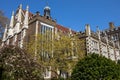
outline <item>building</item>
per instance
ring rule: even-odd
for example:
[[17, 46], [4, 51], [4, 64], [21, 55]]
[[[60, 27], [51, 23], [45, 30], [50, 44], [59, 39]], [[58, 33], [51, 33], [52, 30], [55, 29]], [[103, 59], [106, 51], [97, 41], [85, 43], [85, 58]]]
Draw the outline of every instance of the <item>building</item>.
[[41, 33], [43, 33], [48, 30], [55, 33], [60, 32], [62, 32], [66, 34], [70, 33], [74, 33], [74, 31], [72, 31], [72, 30], [62, 26], [56, 23], [56, 21], [52, 19], [51, 15], [50, 14], [50, 7], [48, 6], [47, 5], [44, 9], [44, 13], [43, 17], [37, 10], [36, 14], [31, 14], [33, 13], [29, 12], [29, 7], [27, 6], [26, 10], [24, 10], [22, 9], [22, 5], [20, 5], [17, 10], [15, 14], [14, 13], [13, 11], [12, 14], [10, 22], [10, 25], [8, 26], [6, 26], [4, 33], [2, 43], [3, 41], [2, 46], [7, 45], [16, 45], [20, 47], [21, 49], [23, 46], [23, 42], [29, 42], [30, 36], [33, 35]]
[[[80, 40], [84, 38], [86, 47], [85, 45], [86, 54], [92, 53], [96, 53], [100, 55], [102, 55], [113, 60], [114, 61], [120, 60], [120, 27], [115, 27], [113, 23], [110, 23], [110, 29], [102, 31], [99, 30], [99, 29], [95, 32], [94, 32], [90, 29], [90, 25], [88, 24], [87, 23], [86, 28], [84, 32], [76, 32], [70, 29], [60, 25], [54, 20], [52, 18], [50, 14], [51, 10], [49, 6], [46, 6], [44, 9], [44, 13], [43, 17], [37, 10], [36, 14], [32, 14], [29, 10], [29, 8], [27, 5], [26, 10], [22, 9], [22, 5], [20, 5], [17, 10], [16, 13], [12, 12], [12, 14], [11, 18], [10, 23], [5, 29], [2, 42], [2, 46], [10, 45], [14, 45], [20, 47], [20, 48], [24, 48], [25, 42], [29, 42], [31, 34], [32, 35], [36, 35], [40, 33], [41, 34], [46, 33], [44, 32], [48, 30], [53, 33], [50, 34], [52, 40], [53, 35], [57, 33], [57, 32], [61, 32], [65, 34], [66, 35], [68, 35], [76, 33], [78, 36], [78, 37]], [[43, 77], [46, 79], [51, 78], [51, 74], [52, 74], [50, 71], [46, 70], [46, 75]], [[63, 75], [64, 77], [64, 74]]]
[[120, 60], [120, 46], [119, 42], [120, 44], [120, 38], [119, 40], [120, 36], [120, 34], [119, 30], [120, 32], [120, 27], [116, 27], [115, 29], [115, 25], [114, 27], [112, 22], [108, 23], [110, 24], [110, 29], [102, 31], [99, 30], [99, 29], [95, 32], [94, 32], [90, 29], [90, 25], [88, 24], [87, 23], [86, 28], [84, 32], [79, 32], [78, 35], [80, 39], [84, 39], [85, 40], [86, 48], [85, 46], [86, 52], [86, 54], [93, 53], [97, 53], [97, 54], [105, 56], [107, 58], [109, 58], [114, 61]]
[[[7, 26], [6, 26], [3, 37], [2, 44], [2, 48], [3, 46], [12, 45], [17, 46], [21, 48], [24, 48], [25, 44], [29, 42], [30, 41], [30, 37], [33, 35], [43, 34], [47, 31], [48, 31], [52, 32], [49, 35], [51, 40], [53, 37], [53, 35], [59, 33], [57, 32], [61, 32], [65, 34], [66, 35], [72, 34], [76, 32], [68, 28], [62, 26], [58, 24], [57, 23], [55, 20], [53, 20], [50, 14], [51, 10], [49, 6], [46, 6], [44, 9], [44, 15], [40, 15], [40, 12], [37, 11], [36, 14], [31, 14], [33, 13], [29, 12], [29, 8], [27, 5], [26, 10], [22, 9], [22, 5], [20, 5], [16, 11], [16, 13], [12, 12], [11, 21], [10, 19], [10, 24]], [[52, 75], [51, 71], [49, 71], [46, 69], [45, 71], [44, 78], [47, 79], [51, 78], [51, 73]], [[36, 37], [33, 39], [37, 39]], [[49, 68], [51, 68], [50, 66]]]

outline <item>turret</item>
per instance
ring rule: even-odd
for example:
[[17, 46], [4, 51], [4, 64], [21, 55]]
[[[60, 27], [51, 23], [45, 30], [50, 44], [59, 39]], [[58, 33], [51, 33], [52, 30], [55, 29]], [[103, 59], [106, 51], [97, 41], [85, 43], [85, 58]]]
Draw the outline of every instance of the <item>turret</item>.
[[10, 28], [13, 28], [14, 22], [14, 10], [12, 13], [10, 24]]
[[22, 4], [20, 4], [19, 9], [17, 21], [20, 22], [21, 22], [21, 18], [22, 12]]
[[90, 36], [91, 34], [90, 25], [88, 24], [86, 24], [86, 36]]
[[11, 36], [13, 36], [13, 31], [14, 19], [14, 12], [13, 10], [10, 23], [8, 33], [8, 37]]
[[44, 9], [44, 16], [48, 19], [52, 18], [51, 17], [50, 12], [50, 7], [48, 6], [47, 5]]
[[28, 30], [28, 21], [29, 17], [28, 19], [29, 15], [29, 6], [27, 6], [26, 9], [25, 15], [24, 24], [23, 28], [27, 28]]
[[18, 9], [17, 20], [17, 22], [15, 27], [15, 31], [13, 32], [18, 33], [20, 29], [21, 20], [22, 12], [22, 5], [21, 3]]
[[97, 25], [97, 31], [98, 37], [100, 40], [100, 31], [98, 26]]
[[5, 31], [4, 32], [2, 41], [4, 42], [6, 40], [7, 36], [7, 29], [8, 31], [7, 27], [8, 28], [6, 23]]

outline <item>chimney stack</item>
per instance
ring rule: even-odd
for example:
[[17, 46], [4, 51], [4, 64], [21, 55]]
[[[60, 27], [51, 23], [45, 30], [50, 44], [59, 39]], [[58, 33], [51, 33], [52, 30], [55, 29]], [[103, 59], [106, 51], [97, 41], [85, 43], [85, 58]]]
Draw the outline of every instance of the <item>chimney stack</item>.
[[88, 24], [86, 24], [86, 36], [90, 36], [91, 34], [90, 25]]
[[109, 29], [111, 30], [115, 28], [114, 24], [115, 23], [111, 22], [109, 24]]

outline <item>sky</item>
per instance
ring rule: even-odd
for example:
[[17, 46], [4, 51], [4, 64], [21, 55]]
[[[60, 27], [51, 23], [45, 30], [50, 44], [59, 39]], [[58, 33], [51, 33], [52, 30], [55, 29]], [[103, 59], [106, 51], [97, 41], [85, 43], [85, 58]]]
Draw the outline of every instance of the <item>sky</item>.
[[85, 28], [85, 24], [90, 24], [92, 30], [94, 31], [96, 30], [96, 26], [98, 26], [100, 30], [103, 30], [109, 28], [109, 22], [113, 22], [115, 26], [119, 26], [120, 24], [120, 0], [0, 0], [0, 10], [3, 10], [6, 17], [7, 16], [9, 18], [11, 17], [12, 11], [16, 11], [19, 5], [21, 4], [23, 5], [23, 9], [26, 9], [26, 6], [29, 5], [29, 11], [33, 13], [34, 14], [37, 12], [35, 11], [39, 11], [41, 15], [43, 15], [43, 11], [45, 6], [46, 6], [48, 2], [48, 4], [51, 9], [51, 14], [52, 18], [57, 20], [57, 23], [64, 26], [72, 29], [76, 31], [83, 31]]

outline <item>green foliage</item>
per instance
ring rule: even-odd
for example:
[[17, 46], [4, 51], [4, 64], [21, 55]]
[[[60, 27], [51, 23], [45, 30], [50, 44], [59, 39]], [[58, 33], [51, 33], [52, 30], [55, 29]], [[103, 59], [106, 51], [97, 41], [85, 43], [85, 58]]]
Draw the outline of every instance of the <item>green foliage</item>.
[[71, 73], [71, 72], [73, 65], [75, 65], [77, 60], [82, 58], [84, 55], [84, 45], [83, 40], [79, 40], [77, 36], [76, 38], [76, 35], [71, 35], [73, 36], [63, 34], [61, 33], [54, 34], [48, 31], [49, 32], [47, 32], [43, 34], [39, 34], [32, 37], [31, 38], [30, 42], [28, 43], [27, 48], [28, 53], [31, 53], [36, 60], [38, 60], [39, 63], [45, 67], [50, 66], [52, 67], [51, 71], [56, 75], [54, 77], [58, 76], [57, 77], [57, 78], [60, 77], [60, 74], [57, 73], [57, 71], [61, 70], [65, 72]]
[[91, 54], [93, 55], [90, 55], [79, 61], [73, 70], [71, 78], [73, 80], [120, 80], [120, 67], [114, 62], [109, 59], [106, 58], [102, 56], [100, 56], [96, 54]]
[[0, 80], [42, 80], [41, 72], [41, 68], [40, 65], [30, 58], [30, 54], [29, 56], [26, 52], [25, 54], [25, 51], [19, 48], [13, 46], [9, 46], [7, 47], [3, 47], [5, 48], [1, 49], [0, 54], [0, 74], [1, 72], [0, 76]]
[[120, 66], [120, 60], [119, 60], [117, 62]]
[[65, 80], [67, 79], [61, 78], [51, 78], [51, 80]]

